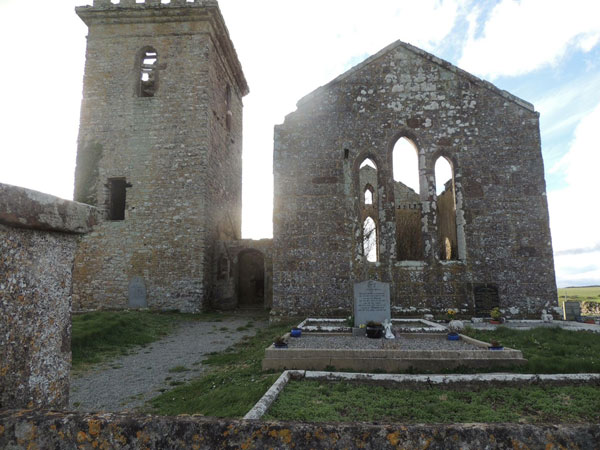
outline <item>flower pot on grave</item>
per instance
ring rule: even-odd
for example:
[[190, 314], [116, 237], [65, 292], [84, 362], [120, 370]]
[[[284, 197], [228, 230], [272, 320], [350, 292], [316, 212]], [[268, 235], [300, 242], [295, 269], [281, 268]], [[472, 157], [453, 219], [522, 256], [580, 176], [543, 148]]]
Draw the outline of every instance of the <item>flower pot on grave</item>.
[[302, 332], [300, 328], [295, 328], [297, 327], [293, 328], [292, 328], [290, 332], [290, 336], [295, 338], [299, 338], [300, 337]]
[[501, 321], [497, 320], [490, 320], [490, 322], [488, 323], [495, 325], [500, 325], [501, 323]]
[[453, 341], [457, 341], [460, 340], [460, 336], [458, 333], [454, 332], [449, 332], [447, 335], [447, 340]]
[[366, 331], [366, 336], [369, 338], [375, 339], [379, 339], [383, 337], [384, 329], [383, 325], [369, 326], [367, 324]]
[[487, 348], [489, 348], [489, 350], [497, 351], [502, 350], [505, 348], [502, 346], [491, 346], [491, 345]]
[[274, 345], [275, 348], [288, 348], [288, 344], [284, 342], [283, 343], [279, 342], [275, 342]]

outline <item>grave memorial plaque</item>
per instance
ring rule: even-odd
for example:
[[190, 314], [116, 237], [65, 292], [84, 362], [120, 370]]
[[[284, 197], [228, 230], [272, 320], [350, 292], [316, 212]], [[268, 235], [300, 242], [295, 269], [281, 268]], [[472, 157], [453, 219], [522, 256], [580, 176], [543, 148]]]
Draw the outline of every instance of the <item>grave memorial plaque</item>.
[[389, 283], [380, 282], [378, 281], [371, 280], [354, 284], [354, 318], [356, 326], [367, 323], [371, 321], [383, 323], [386, 320], [391, 320], [390, 299], [390, 290]]
[[563, 319], [567, 321], [575, 321], [581, 319], [581, 307], [579, 302], [573, 301], [565, 301], [563, 304]]
[[131, 279], [129, 283], [128, 292], [129, 299], [128, 306], [132, 308], [147, 308], [146, 287], [144, 281], [141, 277], [136, 276]]

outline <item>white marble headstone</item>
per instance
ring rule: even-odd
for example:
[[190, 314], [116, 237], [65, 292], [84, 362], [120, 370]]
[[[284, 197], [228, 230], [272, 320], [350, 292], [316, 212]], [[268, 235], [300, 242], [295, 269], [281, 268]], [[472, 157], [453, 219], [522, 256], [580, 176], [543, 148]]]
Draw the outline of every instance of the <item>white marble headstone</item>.
[[390, 288], [389, 283], [380, 282], [378, 281], [371, 280], [354, 284], [354, 318], [356, 326], [367, 323], [371, 321], [382, 323], [387, 320], [391, 320], [390, 297]]

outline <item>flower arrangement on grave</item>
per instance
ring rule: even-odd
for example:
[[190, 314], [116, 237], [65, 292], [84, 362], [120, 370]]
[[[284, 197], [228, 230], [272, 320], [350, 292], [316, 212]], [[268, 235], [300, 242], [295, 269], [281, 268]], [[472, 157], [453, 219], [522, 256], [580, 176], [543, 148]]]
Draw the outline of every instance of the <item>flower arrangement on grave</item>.
[[503, 350], [503, 347], [499, 341], [495, 340], [491, 340], [490, 345], [488, 348], [491, 350]]
[[498, 307], [495, 307], [490, 311], [491, 319], [490, 323], [495, 324], [501, 324], [502, 314]]
[[448, 309], [446, 313], [446, 318], [449, 322], [450, 321], [454, 320], [456, 315], [456, 311], [452, 309]]
[[370, 321], [366, 324], [366, 333], [367, 337], [371, 338], [378, 339], [383, 337], [384, 328], [382, 324], [380, 322]]

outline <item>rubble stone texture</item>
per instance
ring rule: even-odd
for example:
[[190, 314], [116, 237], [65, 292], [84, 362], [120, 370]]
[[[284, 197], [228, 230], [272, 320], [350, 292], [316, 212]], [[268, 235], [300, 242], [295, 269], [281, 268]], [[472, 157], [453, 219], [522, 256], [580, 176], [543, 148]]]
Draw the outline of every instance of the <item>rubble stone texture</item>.
[[[507, 316], [538, 316], [543, 308], [556, 304], [557, 297], [539, 130], [539, 116], [532, 105], [412, 46], [398, 41], [299, 101], [297, 110], [287, 116], [283, 124], [275, 127], [274, 172], [273, 313], [278, 316], [345, 314], [352, 310], [352, 283], [370, 278], [391, 282], [392, 307], [398, 314], [453, 309], [471, 313], [487, 309], [497, 303]], [[393, 179], [392, 154], [395, 143], [402, 137], [408, 138], [418, 150], [420, 188], [418, 209], [406, 204], [409, 198], [395, 199], [398, 192]], [[378, 262], [369, 263], [363, 255], [362, 226], [367, 210], [376, 222]], [[434, 169], [438, 157], [447, 158], [453, 169], [453, 182], [439, 200], [436, 195]], [[359, 168], [367, 157], [377, 166], [373, 207], [364, 206], [364, 188]], [[410, 215], [419, 214], [421, 245], [417, 253], [399, 251], [405, 243], [402, 239], [416, 222]]]
[[0, 447], [13, 449], [38, 448], [66, 449], [79, 448], [173, 449], [260, 448], [292, 449], [296, 448], [326, 449], [346, 449], [350, 448], [373, 449], [423, 448], [448, 450], [469, 448], [486, 449], [562, 449], [566, 448], [595, 449], [600, 435], [600, 424], [537, 425], [501, 423], [497, 424], [435, 424], [429, 425], [407, 424], [265, 422], [257, 420], [234, 420], [184, 416], [171, 417], [139, 416], [107, 413], [99, 415], [37, 411], [8, 411], [0, 412]]
[[97, 220], [95, 208], [15, 186], [0, 184], [0, 408], [59, 408], [68, 406], [69, 378], [71, 358], [71, 272], [79, 234], [89, 231]]
[[216, 1], [208, 0], [137, 3], [125, 0], [115, 4], [105, 0], [95, 0], [93, 6], [76, 8], [77, 13], [89, 28], [75, 182], [75, 199], [94, 205], [105, 212], [106, 219], [83, 239], [76, 256], [73, 279], [74, 310], [128, 307], [128, 284], [133, 277], [142, 277], [147, 288], [148, 306], [155, 309], [174, 309], [196, 313], [207, 306], [214, 286], [216, 241], [239, 239], [241, 232], [242, 132], [242, 97], [248, 93], [248, 87]]

